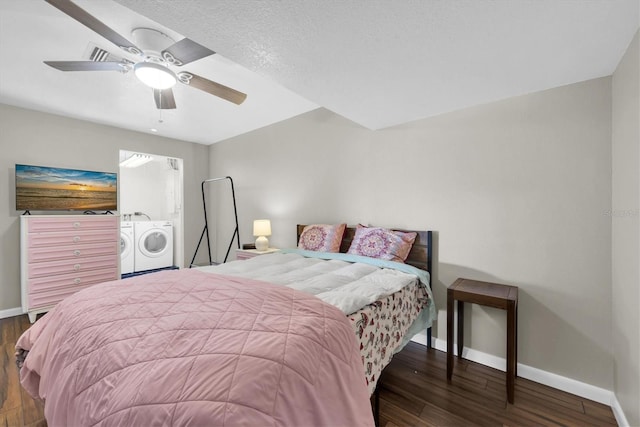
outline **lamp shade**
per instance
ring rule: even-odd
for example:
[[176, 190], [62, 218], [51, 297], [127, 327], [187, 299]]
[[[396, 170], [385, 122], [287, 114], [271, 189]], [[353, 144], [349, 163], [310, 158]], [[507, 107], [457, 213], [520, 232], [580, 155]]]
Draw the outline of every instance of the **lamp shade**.
[[271, 236], [271, 227], [270, 220], [266, 219], [260, 219], [258, 220], [254, 220], [253, 229], [253, 234], [255, 237], [264, 236]]
[[166, 67], [152, 62], [139, 62], [134, 67], [134, 73], [143, 83], [155, 89], [164, 90], [173, 87], [177, 81], [176, 75]]

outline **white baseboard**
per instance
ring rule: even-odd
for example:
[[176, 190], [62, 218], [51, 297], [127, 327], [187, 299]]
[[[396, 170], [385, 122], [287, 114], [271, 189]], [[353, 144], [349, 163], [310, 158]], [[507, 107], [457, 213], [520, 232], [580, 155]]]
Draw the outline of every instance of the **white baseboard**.
[[23, 314], [21, 306], [16, 308], [8, 309], [4, 310], [0, 310], [0, 319], [12, 317], [21, 315]]
[[615, 417], [616, 421], [620, 427], [626, 427], [630, 426], [628, 421], [621, 406], [616, 397], [614, 393], [613, 395], [611, 405], [612, 410]]
[[[411, 339], [412, 342], [415, 342], [426, 346], [427, 344], [427, 339], [425, 331], [424, 330], [418, 334], [414, 335]], [[432, 341], [436, 340], [437, 342], [437, 338], [432, 338]]]
[[[617, 404], [621, 418], [624, 419], [624, 415], [620, 406], [617, 402], [615, 395], [612, 391], [578, 381], [520, 363], [518, 363], [517, 368], [518, 376], [545, 385], [588, 399], [607, 405], [612, 407], [617, 420], [616, 410], [613, 405]], [[462, 353], [462, 357], [468, 360], [506, 372], [506, 359], [465, 347]], [[447, 348], [446, 341], [436, 338], [432, 338], [432, 346], [438, 350], [446, 352]], [[412, 341], [426, 345], [426, 333], [421, 333], [412, 337]], [[457, 354], [457, 345], [454, 344], [454, 354]], [[621, 426], [626, 424], [618, 422]]]

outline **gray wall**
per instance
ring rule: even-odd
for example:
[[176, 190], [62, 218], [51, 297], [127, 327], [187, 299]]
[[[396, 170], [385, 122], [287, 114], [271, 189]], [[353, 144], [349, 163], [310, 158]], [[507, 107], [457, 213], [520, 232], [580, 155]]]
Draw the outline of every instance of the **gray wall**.
[[613, 115], [612, 153], [613, 160], [612, 235], [612, 316], [614, 360], [614, 390], [631, 426], [640, 426], [640, 318], [638, 314], [640, 303], [640, 172], [640, 69], [640, 50], [639, 33], [637, 33], [613, 76], [612, 91]]
[[139, 133], [14, 107], [0, 104], [0, 278], [0, 311], [20, 307], [19, 246], [19, 212], [15, 212], [14, 165], [18, 163], [118, 172], [119, 149], [146, 152], [184, 159], [184, 191], [185, 255], [189, 257], [185, 264], [189, 262], [203, 226], [201, 199], [198, 185], [208, 175], [208, 146], [201, 145]]
[[[439, 311], [436, 336], [446, 338], [446, 288], [459, 276], [520, 286], [518, 357], [520, 363], [612, 390], [611, 319], [611, 210], [611, 78], [602, 78], [472, 108], [379, 131], [370, 131], [322, 108], [210, 147], [211, 176], [231, 175], [236, 183], [242, 242], [252, 241], [251, 220], [264, 217], [272, 219], [272, 247], [295, 247], [295, 223], [341, 221], [437, 231], [436, 263], [433, 286]], [[476, 350], [505, 357], [505, 312], [473, 305], [467, 327], [468, 344]], [[217, 229], [226, 232], [233, 229], [227, 209], [216, 217]], [[219, 252], [228, 242], [219, 239]]]

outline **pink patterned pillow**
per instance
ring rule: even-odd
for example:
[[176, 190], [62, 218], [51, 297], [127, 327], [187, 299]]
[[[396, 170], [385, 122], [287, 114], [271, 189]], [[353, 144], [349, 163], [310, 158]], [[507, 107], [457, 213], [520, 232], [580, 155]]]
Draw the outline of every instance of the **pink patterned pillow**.
[[305, 226], [300, 236], [298, 247], [300, 249], [323, 252], [339, 252], [343, 234], [346, 227], [346, 223], [335, 225], [317, 224]]
[[366, 227], [358, 224], [353, 240], [347, 253], [398, 262], [405, 262], [418, 233], [412, 232], [405, 232], [395, 231], [383, 228], [373, 227]]

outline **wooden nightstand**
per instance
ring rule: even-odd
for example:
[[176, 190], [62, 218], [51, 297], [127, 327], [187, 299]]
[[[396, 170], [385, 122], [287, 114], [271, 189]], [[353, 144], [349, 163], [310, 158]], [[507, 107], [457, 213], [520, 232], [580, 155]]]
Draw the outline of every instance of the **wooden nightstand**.
[[506, 310], [507, 316], [506, 377], [507, 399], [509, 403], [514, 404], [514, 387], [517, 374], [517, 317], [518, 287], [506, 285], [459, 278], [447, 289], [447, 379], [451, 382], [453, 367], [454, 305], [454, 301], [457, 300], [458, 316], [458, 324], [457, 357], [461, 357], [463, 348], [464, 302], [473, 303]]
[[258, 256], [262, 255], [271, 254], [280, 250], [277, 248], [269, 248], [265, 251], [259, 251], [255, 249], [236, 249], [236, 260], [244, 260]]

